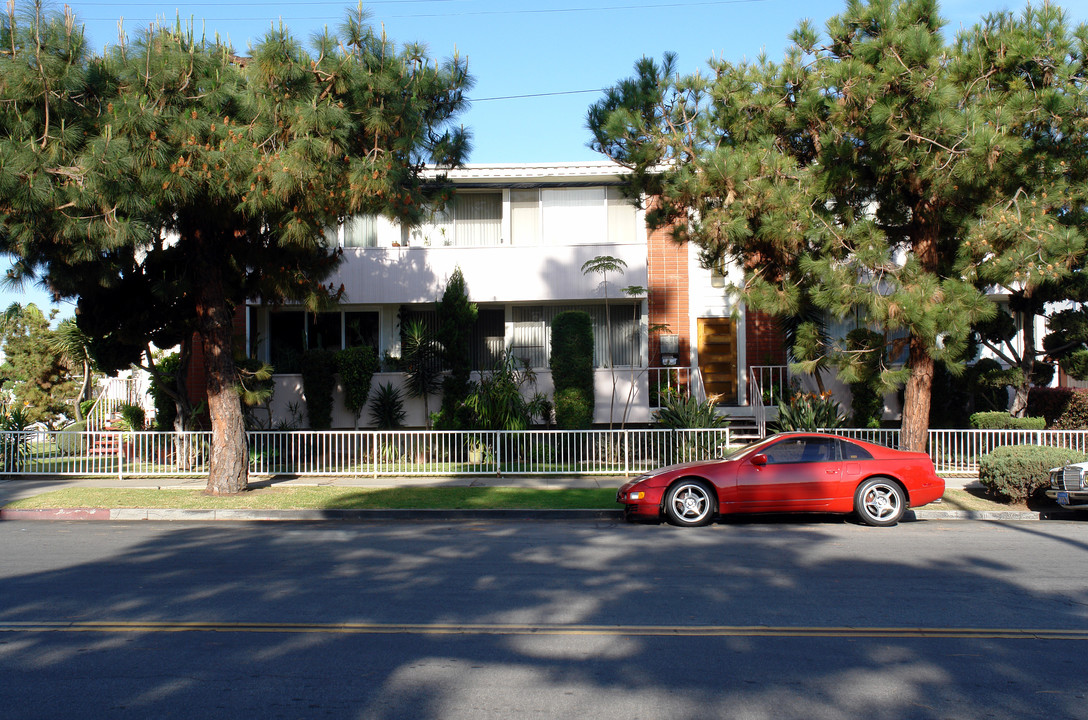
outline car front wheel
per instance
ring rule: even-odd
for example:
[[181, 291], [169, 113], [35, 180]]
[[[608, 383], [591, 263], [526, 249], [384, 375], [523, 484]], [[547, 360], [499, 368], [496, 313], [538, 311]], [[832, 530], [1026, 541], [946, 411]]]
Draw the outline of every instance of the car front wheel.
[[873, 526], [885, 527], [897, 524], [905, 512], [907, 505], [906, 497], [898, 484], [886, 478], [874, 478], [864, 482], [858, 487], [855, 497], [855, 510], [863, 523]]
[[665, 513], [668, 521], [672, 524], [679, 526], [691, 527], [705, 525], [711, 520], [716, 510], [716, 498], [713, 490], [701, 481], [689, 480], [682, 480], [670, 488], [666, 495], [665, 504]]

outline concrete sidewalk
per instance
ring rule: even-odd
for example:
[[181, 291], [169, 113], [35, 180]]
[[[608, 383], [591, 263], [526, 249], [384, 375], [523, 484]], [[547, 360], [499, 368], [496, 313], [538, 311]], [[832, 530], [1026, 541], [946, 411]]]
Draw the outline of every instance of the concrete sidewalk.
[[[250, 488], [303, 486], [316, 487], [349, 487], [372, 488], [405, 487], [515, 487], [545, 489], [584, 488], [617, 488], [634, 476], [610, 475], [593, 476], [579, 475], [507, 475], [366, 476], [251, 476], [249, 483]], [[24, 498], [68, 487], [97, 488], [124, 488], [179, 489], [202, 490], [207, 484], [206, 477], [177, 478], [101, 477], [20, 476], [0, 479], [0, 506]], [[946, 488], [978, 487], [977, 480], [972, 477], [945, 477]]]

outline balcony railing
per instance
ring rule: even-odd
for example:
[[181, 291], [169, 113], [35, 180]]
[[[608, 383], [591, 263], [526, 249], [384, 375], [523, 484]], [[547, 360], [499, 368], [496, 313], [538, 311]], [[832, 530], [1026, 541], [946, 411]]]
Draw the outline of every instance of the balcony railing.
[[698, 367], [676, 366], [648, 367], [649, 391], [649, 406], [651, 411], [662, 408], [661, 399], [669, 393], [674, 393], [682, 397], [689, 397], [693, 396], [699, 399], [704, 399], [705, 395]]

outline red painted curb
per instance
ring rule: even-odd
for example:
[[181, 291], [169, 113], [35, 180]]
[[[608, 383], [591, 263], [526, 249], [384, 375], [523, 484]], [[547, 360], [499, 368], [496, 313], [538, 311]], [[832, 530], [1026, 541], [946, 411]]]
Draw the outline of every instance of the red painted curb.
[[97, 508], [99, 509], [8, 509], [0, 510], [0, 521], [17, 520], [109, 520], [111, 511], [107, 509]]

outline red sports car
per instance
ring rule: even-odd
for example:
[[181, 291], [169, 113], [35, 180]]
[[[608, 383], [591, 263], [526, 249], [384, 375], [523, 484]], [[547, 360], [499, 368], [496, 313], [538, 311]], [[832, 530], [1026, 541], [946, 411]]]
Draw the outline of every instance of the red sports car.
[[924, 453], [900, 451], [861, 441], [817, 433], [788, 433], [773, 436], [721, 459], [667, 466], [636, 478], [618, 489], [617, 502], [624, 505], [627, 518], [661, 519], [662, 515], [672, 524], [683, 526], [704, 525], [720, 514], [801, 512], [856, 513], [863, 523], [875, 526], [895, 526], [907, 509], [940, 500], [945, 490], [944, 480], [937, 476], [930, 458]]

